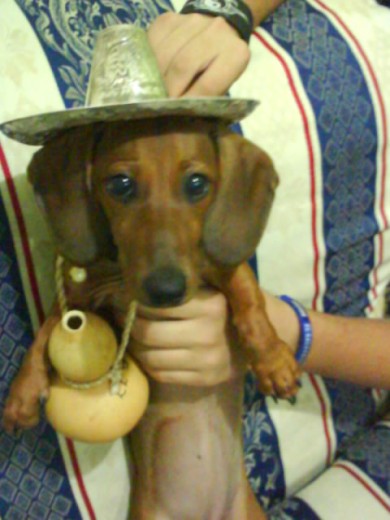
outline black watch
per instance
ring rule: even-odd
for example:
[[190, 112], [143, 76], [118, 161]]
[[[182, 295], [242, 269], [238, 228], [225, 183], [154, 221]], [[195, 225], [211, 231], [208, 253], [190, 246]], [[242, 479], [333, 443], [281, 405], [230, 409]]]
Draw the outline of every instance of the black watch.
[[253, 17], [249, 8], [243, 0], [188, 0], [180, 12], [183, 14], [189, 14], [196, 13], [222, 17], [232, 26], [237, 30], [242, 39], [248, 42], [253, 28]]

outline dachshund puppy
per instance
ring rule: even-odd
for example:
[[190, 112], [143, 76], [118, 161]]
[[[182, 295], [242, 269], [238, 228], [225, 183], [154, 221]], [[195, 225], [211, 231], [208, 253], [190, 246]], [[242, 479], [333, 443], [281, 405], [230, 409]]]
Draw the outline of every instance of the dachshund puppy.
[[[34, 156], [29, 168], [29, 176], [52, 229], [59, 253], [67, 259], [68, 265], [87, 266], [88, 280], [79, 286], [66, 277], [66, 289], [70, 306], [105, 312], [120, 329], [129, 302], [133, 300], [150, 307], [173, 307], [190, 300], [203, 285], [215, 287], [227, 297], [239, 348], [258, 379], [260, 389], [267, 394], [288, 398], [296, 394], [299, 369], [288, 347], [277, 336], [265, 313], [264, 301], [256, 280], [246, 262], [254, 252], [264, 230], [278, 181], [271, 160], [263, 151], [215, 121], [181, 117], [114, 123], [82, 127], [69, 131], [48, 144]], [[131, 435], [135, 473], [132, 501], [132, 519], [253, 519], [258, 513], [249, 513], [241, 443], [241, 409], [243, 378], [238, 378], [211, 388], [195, 388], [151, 382], [151, 401], [145, 416]], [[28, 354], [21, 372], [12, 386], [5, 412], [6, 427], [31, 425], [37, 417], [38, 393], [48, 392], [44, 356], [44, 347], [55, 319], [51, 318]], [[29, 385], [33, 390], [29, 399], [23, 395]], [[35, 375], [32, 366], [40, 368]]]

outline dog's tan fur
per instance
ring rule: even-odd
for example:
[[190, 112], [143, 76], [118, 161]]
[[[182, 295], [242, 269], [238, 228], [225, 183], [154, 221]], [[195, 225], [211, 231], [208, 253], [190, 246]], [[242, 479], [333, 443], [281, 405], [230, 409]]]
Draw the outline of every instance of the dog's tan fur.
[[[79, 286], [66, 279], [70, 305], [102, 311], [117, 327], [121, 326], [129, 301], [134, 299], [147, 306], [180, 304], [192, 298], [202, 284], [215, 287], [226, 295], [240, 348], [257, 376], [262, 392], [288, 398], [296, 393], [299, 370], [289, 349], [277, 336], [265, 313], [263, 297], [246, 261], [254, 251], [264, 229], [278, 180], [271, 162], [265, 153], [244, 139], [227, 131], [215, 122], [182, 118], [161, 120], [110, 124], [73, 130], [47, 145], [35, 155], [29, 169], [30, 179], [51, 223], [58, 250], [71, 263], [88, 266], [89, 278], [85, 285]], [[146, 414], [131, 436], [135, 468], [132, 515], [133, 519], [184, 519], [231, 520], [262, 517], [251, 499], [248, 503], [246, 482], [242, 469], [241, 425], [242, 376], [212, 388], [195, 388], [151, 382], [151, 401]], [[37, 402], [24, 396], [27, 386], [32, 386], [34, 396], [47, 389], [43, 348], [54, 319], [33, 346], [21, 372], [12, 387], [5, 414], [7, 427], [31, 425], [36, 417]], [[129, 201], [114, 196], [107, 187], [118, 174], [136, 180], [136, 193]], [[208, 179], [208, 190], [198, 199], [190, 201], [186, 188], [188, 179], [194, 172]], [[181, 281], [179, 292], [176, 277]], [[32, 366], [40, 368], [35, 374]]]

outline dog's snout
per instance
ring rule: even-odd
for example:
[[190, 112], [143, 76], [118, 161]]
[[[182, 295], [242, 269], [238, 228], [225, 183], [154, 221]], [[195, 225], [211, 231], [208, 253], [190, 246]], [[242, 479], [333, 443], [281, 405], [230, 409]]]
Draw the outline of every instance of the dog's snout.
[[143, 287], [147, 295], [150, 304], [157, 307], [172, 306], [180, 304], [184, 298], [186, 291], [186, 279], [183, 273], [179, 269], [170, 267], [164, 267], [155, 271], [144, 280]]

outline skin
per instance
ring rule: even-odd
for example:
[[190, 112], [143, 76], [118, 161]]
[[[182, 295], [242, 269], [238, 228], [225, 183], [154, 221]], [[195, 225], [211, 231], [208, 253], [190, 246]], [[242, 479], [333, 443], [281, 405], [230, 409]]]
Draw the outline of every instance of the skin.
[[[234, 28], [222, 18], [196, 14], [181, 15], [173, 12], [168, 12], [158, 17], [150, 27], [148, 32], [149, 40], [155, 54], [169, 94], [173, 97], [187, 96], [187, 97], [223, 95], [245, 70], [250, 58], [250, 52], [248, 44], [242, 40]], [[284, 2], [282, 0], [247, 0], [246, 3], [253, 13], [254, 28]]]
[[[137, 320], [133, 332], [136, 341], [134, 353], [148, 373], [162, 382], [171, 381], [200, 386], [217, 384], [229, 378], [236, 378], [237, 372], [231, 363], [232, 351], [231, 341], [226, 332], [226, 300], [222, 294], [207, 290], [200, 293], [184, 306], [156, 312], [149, 309], [141, 309], [142, 316]], [[387, 320], [343, 317], [330, 315], [321, 312], [309, 311], [309, 315], [313, 329], [313, 341], [310, 353], [303, 367], [306, 371], [351, 382], [363, 386], [390, 389], [390, 324]], [[267, 313], [278, 334], [289, 346], [294, 353], [299, 339], [299, 325], [294, 311], [285, 303], [275, 297], [263, 292], [265, 296]], [[202, 330], [203, 344], [192, 342], [198, 330]]]
[[[363, 386], [390, 389], [390, 322], [384, 319], [372, 319], [335, 316], [319, 312], [309, 311], [309, 315], [313, 329], [313, 343], [310, 353], [304, 366], [305, 370], [325, 376], [343, 380]], [[267, 312], [272, 322], [277, 324], [277, 330], [281, 337], [295, 350], [297, 345], [299, 334], [298, 323], [295, 314], [289, 306], [277, 298], [267, 295], [266, 300]]]

